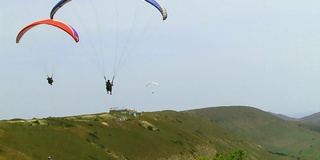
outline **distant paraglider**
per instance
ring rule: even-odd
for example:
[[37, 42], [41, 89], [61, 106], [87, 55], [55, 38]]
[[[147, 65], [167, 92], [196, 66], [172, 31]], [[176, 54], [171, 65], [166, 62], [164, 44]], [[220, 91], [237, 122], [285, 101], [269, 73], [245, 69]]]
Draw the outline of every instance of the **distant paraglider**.
[[71, 26], [61, 21], [50, 19], [46, 19], [38, 21], [37, 21], [30, 24], [23, 28], [18, 34], [16, 38], [16, 43], [19, 43], [20, 40], [26, 32], [36, 26], [44, 24], [54, 26], [58, 28], [59, 28], [67, 33], [77, 42], [79, 41], [79, 37], [78, 34], [75, 29]]
[[[146, 87], [148, 87], [151, 86], [149, 87], [154, 86], [158, 86], [160, 85], [156, 82], [151, 82], [147, 83]], [[152, 94], [154, 94], [154, 90], [152, 90]]]
[[48, 84], [52, 85], [54, 81], [53, 78], [53, 74], [51, 77], [47, 75], [47, 78]]

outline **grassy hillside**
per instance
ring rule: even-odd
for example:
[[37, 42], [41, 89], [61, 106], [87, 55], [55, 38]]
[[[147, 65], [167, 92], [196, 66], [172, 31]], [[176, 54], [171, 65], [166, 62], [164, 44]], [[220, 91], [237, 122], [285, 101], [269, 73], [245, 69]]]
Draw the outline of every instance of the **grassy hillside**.
[[320, 124], [320, 112], [318, 113], [317, 113], [304, 117], [300, 119], [299, 120], [303, 122], [313, 123], [316, 124]]
[[[148, 113], [135, 117], [119, 113], [110, 114], [106, 113], [58, 118], [52, 117], [41, 119], [24, 120], [18, 119], [4, 121], [0, 121], [0, 160], [5, 159], [17, 159], [21, 160], [28, 159], [45, 159], [50, 156], [54, 159], [72, 160], [77, 159], [85, 160], [120, 159], [144, 159], [148, 160], [153, 159], [196, 159], [200, 157], [211, 157], [217, 152], [221, 153], [225, 155], [231, 151], [235, 151], [240, 149], [245, 150], [247, 159], [282, 160], [295, 159], [299, 156], [305, 159], [311, 158], [306, 155], [318, 155], [320, 135], [316, 132], [318, 125], [312, 126], [304, 124], [290, 123], [282, 120], [262, 111], [253, 108], [239, 107], [217, 107], [183, 112], [165, 111]], [[288, 156], [281, 156], [282, 153]], [[235, 111], [239, 113], [232, 113]]]
[[187, 112], [206, 118], [217, 123], [224, 128], [235, 133], [240, 136], [246, 137], [257, 143], [270, 152], [285, 157], [299, 158], [312, 160], [315, 159], [319, 159], [320, 155], [318, 151], [320, 147], [320, 126], [301, 122], [286, 121], [260, 110], [254, 108], [238, 106], [240, 107], [220, 107], [200, 109]]

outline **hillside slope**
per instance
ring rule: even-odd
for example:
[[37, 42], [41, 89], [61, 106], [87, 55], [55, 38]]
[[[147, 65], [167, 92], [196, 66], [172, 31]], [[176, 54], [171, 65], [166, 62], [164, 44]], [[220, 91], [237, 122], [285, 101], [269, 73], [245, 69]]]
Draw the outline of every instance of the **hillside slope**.
[[236, 107], [217, 107], [200, 109], [189, 111], [187, 113], [206, 118], [218, 124], [224, 128], [235, 133], [240, 136], [246, 137], [260, 145], [271, 153], [283, 156], [283, 157], [300, 158], [309, 160], [318, 159], [320, 158], [320, 154], [318, 151], [320, 148], [320, 126], [301, 122], [287, 121], [274, 116], [268, 113], [255, 108], [240, 106]]

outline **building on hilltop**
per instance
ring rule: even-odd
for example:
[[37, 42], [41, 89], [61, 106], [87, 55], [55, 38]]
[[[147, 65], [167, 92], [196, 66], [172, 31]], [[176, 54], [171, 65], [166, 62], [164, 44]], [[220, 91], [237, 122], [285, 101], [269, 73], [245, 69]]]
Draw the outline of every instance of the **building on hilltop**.
[[135, 110], [125, 108], [127, 109], [118, 109], [118, 107], [113, 107], [111, 108], [110, 109], [109, 113], [119, 113], [129, 115], [136, 117], [138, 115], [142, 115], [142, 113], [139, 113]]

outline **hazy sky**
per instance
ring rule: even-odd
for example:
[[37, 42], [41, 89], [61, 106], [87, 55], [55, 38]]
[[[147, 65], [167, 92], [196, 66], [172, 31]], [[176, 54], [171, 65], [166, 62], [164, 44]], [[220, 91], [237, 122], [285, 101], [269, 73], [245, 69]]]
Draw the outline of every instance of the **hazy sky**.
[[[0, 45], [0, 119], [64, 116], [105, 112], [111, 107], [128, 108], [144, 111], [174, 110], [178, 111], [224, 105], [248, 105], [267, 111], [298, 117], [320, 111], [320, 0], [303, 0], [226, 0], [222, 1], [212, 0], [158, 0], [167, 9], [168, 17], [164, 22], [157, 10], [142, 0], [121, 1], [109, 0], [74, 0], [64, 6], [56, 13], [55, 18], [71, 25], [77, 30], [80, 37], [79, 43], [75, 43], [71, 37], [64, 32], [54, 27], [45, 25], [35, 27], [24, 35], [19, 44], [14, 43], [16, 36], [23, 27], [35, 21], [48, 18], [52, 7], [59, 1], [20, 0], [2, 1], [0, 8]], [[116, 75], [112, 96], [106, 94], [103, 76], [112, 77], [116, 60], [121, 62]], [[54, 74], [54, 86], [47, 85], [46, 74]], [[147, 83], [153, 81], [158, 82], [159, 86], [146, 87]]]

